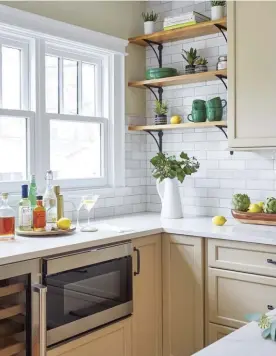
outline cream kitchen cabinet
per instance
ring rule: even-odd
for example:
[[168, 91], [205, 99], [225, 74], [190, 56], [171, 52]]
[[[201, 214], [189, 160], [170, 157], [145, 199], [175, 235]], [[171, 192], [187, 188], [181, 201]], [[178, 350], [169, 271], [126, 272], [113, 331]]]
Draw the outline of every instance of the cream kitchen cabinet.
[[48, 351], [46, 356], [58, 356], [62, 355], [67, 356], [105, 356], [109, 355], [116, 356], [132, 356], [131, 330], [132, 332], [131, 326], [132, 318], [128, 318], [88, 334]]
[[133, 356], [162, 356], [162, 308], [161, 253], [161, 234], [133, 240], [134, 250], [133, 269], [134, 267], [133, 290]]
[[235, 329], [228, 327], [215, 324], [209, 323], [208, 328], [208, 344], [210, 344], [219, 340], [220, 339], [233, 332]]
[[276, 74], [275, 67], [276, 45], [275, 41], [276, 21], [276, 2], [272, 1], [266, 1], [265, 4], [261, 1], [227, 1], [228, 31], [228, 128], [229, 146], [232, 148], [251, 148], [276, 147], [275, 93], [276, 89]]
[[189, 356], [204, 347], [204, 269], [203, 258], [204, 248], [203, 239], [196, 237], [185, 236], [169, 234], [164, 234], [162, 241], [163, 290], [163, 356]]

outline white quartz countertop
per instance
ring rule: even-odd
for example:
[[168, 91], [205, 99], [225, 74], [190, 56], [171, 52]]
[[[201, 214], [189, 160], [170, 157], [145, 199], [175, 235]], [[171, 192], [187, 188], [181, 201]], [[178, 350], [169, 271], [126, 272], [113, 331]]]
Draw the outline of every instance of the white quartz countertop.
[[[95, 225], [100, 229], [96, 232], [77, 232], [74, 234], [61, 237], [50, 237], [36, 238], [18, 237], [13, 241], [0, 241], [0, 265], [46, 256], [56, 254], [68, 252], [100, 245], [122, 241], [157, 233], [164, 232], [194, 236], [209, 238], [214, 238], [256, 243], [276, 245], [276, 227], [270, 226], [243, 225], [230, 218], [223, 227], [217, 227], [213, 225], [211, 217], [186, 217], [172, 220], [166, 219], [160, 220], [160, 214], [146, 213], [130, 215], [95, 221]], [[133, 230], [122, 233], [117, 231], [119, 229]]]
[[219, 340], [193, 355], [196, 356], [271, 356], [276, 355], [276, 343], [271, 340], [267, 340], [263, 339], [261, 335], [261, 331], [256, 322], [252, 322]]

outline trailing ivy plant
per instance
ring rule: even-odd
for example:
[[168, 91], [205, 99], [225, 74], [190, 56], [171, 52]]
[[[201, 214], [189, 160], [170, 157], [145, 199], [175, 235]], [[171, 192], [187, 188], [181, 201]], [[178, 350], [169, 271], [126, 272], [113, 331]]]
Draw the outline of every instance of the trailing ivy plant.
[[225, 6], [226, 5], [226, 1], [211, 1], [211, 5], [212, 7], [219, 6]]
[[187, 175], [191, 175], [199, 169], [200, 165], [195, 157], [190, 158], [185, 152], [181, 152], [180, 156], [180, 160], [176, 160], [176, 156], [170, 156], [165, 153], [159, 153], [155, 156], [150, 161], [154, 167], [152, 173], [153, 177], [157, 179], [161, 182], [166, 178], [170, 178], [171, 179], [176, 178], [182, 183]]
[[144, 13], [143, 11], [142, 16], [144, 20], [144, 22], [148, 22], [151, 21], [156, 22], [158, 18], [158, 14], [157, 14], [152, 11], [151, 12], [147, 13], [149, 12]]
[[251, 322], [251, 321], [255, 321], [258, 322], [258, 325], [262, 331], [262, 336], [265, 340], [266, 339], [270, 338], [271, 340], [276, 341], [276, 321], [275, 316], [269, 316], [265, 314], [257, 313], [253, 314], [250, 314], [246, 315], [246, 319]]

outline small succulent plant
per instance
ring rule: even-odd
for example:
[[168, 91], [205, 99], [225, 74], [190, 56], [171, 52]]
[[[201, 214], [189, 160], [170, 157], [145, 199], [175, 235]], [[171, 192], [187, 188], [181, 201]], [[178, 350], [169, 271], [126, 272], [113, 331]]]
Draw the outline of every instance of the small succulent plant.
[[226, 5], [226, 1], [211, 1], [211, 5], [212, 7], [219, 6], [225, 6]]
[[154, 111], [156, 114], [156, 115], [160, 116], [167, 115], [168, 111], [168, 106], [166, 102], [162, 102], [158, 100], [156, 100], [155, 103], [155, 107]]
[[189, 65], [194, 66], [196, 61], [199, 57], [197, 54], [197, 49], [195, 49], [191, 47], [189, 51], [184, 50], [182, 51], [186, 54], [184, 55], [183, 53], [181, 54], [182, 56], [186, 61]]
[[207, 65], [208, 63], [207, 59], [203, 57], [201, 57], [197, 59], [195, 63], [197, 65]]
[[250, 199], [247, 194], [234, 194], [232, 198], [232, 205], [233, 209], [240, 211], [247, 211], [250, 205]]
[[151, 21], [156, 22], [158, 18], [158, 14], [157, 14], [152, 11], [150, 12], [148, 12], [144, 13], [143, 11], [142, 15], [144, 22], [148, 22]]
[[268, 197], [264, 205], [264, 211], [265, 213], [274, 214], [276, 213], [276, 199], [273, 197]]

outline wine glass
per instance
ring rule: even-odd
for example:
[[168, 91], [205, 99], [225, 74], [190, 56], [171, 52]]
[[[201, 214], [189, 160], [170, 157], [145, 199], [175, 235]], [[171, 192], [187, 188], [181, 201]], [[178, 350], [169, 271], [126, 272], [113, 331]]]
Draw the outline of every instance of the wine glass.
[[90, 213], [97, 201], [99, 197], [99, 195], [96, 195], [92, 194], [90, 195], [86, 195], [81, 197], [81, 201], [79, 206], [77, 210], [78, 211], [77, 218], [77, 224], [78, 228], [80, 228], [79, 219], [79, 214], [82, 207], [87, 211], [88, 215], [87, 225], [82, 228], [81, 227], [81, 231], [98, 231], [96, 230], [98, 229], [91, 225], [90, 218]]

